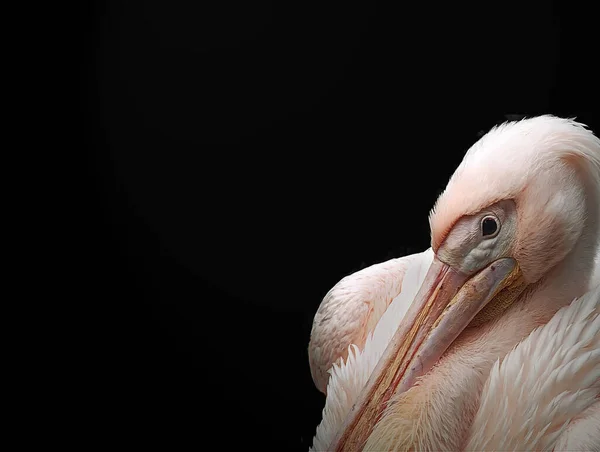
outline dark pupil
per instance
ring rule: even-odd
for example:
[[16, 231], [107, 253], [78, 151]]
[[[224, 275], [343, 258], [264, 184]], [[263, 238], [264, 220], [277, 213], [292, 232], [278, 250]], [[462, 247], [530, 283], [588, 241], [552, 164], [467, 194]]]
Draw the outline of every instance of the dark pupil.
[[495, 233], [497, 229], [497, 225], [495, 220], [490, 218], [487, 218], [483, 220], [482, 228], [482, 232], [483, 236], [491, 235]]

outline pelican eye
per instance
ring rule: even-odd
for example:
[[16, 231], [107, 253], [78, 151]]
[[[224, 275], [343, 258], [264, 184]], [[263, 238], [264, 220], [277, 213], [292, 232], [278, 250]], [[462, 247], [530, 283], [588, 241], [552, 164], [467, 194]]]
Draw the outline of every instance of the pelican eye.
[[484, 237], [490, 238], [496, 235], [499, 230], [499, 225], [497, 219], [491, 216], [487, 216], [482, 219], [481, 225], [481, 230]]

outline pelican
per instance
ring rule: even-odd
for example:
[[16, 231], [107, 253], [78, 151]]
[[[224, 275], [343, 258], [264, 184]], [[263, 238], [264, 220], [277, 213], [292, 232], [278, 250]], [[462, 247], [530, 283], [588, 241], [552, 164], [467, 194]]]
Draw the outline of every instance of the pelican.
[[493, 128], [469, 149], [430, 212], [431, 248], [423, 252], [380, 263], [345, 277], [325, 295], [315, 315], [308, 350], [311, 373], [316, 387], [326, 394], [325, 408], [310, 450], [355, 451], [425, 450], [429, 451], [600, 450], [600, 141], [585, 125], [573, 120], [547, 115], [508, 122]]

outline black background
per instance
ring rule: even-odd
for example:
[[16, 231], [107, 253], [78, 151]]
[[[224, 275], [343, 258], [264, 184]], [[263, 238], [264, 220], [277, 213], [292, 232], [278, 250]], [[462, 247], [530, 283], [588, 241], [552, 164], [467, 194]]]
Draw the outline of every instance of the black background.
[[466, 5], [404, 2], [150, 1], [97, 2], [82, 16], [80, 122], [90, 163], [78, 208], [80, 238], [73, 272], [84, 291], [86, 304], [103, 324], [93, 334], [96, 345], [90, 403], [97, 416], [90, 442], [192, 448], [308, 450], [325, 401], [313, 385], [306, 356], [312, 318], [324, 294], [343, 276], [377, 262], [429, 247], [428, 211], [467, 149], [486, 130], [510, 114], [575, 116], [598, 133], [597, 52], [592, 10], [581, 2], [512, 2]]

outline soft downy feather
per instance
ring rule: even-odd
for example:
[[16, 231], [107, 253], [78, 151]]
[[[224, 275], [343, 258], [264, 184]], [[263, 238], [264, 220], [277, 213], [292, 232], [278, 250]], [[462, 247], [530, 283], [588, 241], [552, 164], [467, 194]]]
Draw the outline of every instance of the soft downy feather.
[[597, 401], [600, 394], [600, 285], [556, 313], [549, 323], [536, 329], [513, 349], [502, 361], [498, 360], [493, 367], [484, 387], [479, 408], [471, 428], [466, 450], [552, 450], [558, 443], [559, 437], [567, 431], [569, 424]]
[[331, 376], [328, 383], [326, 401], [321, 422], [317, 428], [312, 447], [310, 451], [319, 451], [327, 449], [341, 427], [361, 391], [365, 385], [420, 288], [433, 259], [433, 251], [429, 249], [424, 252], [415, 255], [406, 271], [402, 285], [402, 291], [391, 303], [380, 319], [373, 332], [368, 336], [362, 351], [355, 345], [349, 345], [347, 361], [334, 364], [330, 371]]
[[596, 451], [600, 450], [600, 398], [594, 404], [583, 412], [575, 419], [570, 423], [566, 430], [559, 438], [554, 448], [554, 452], [565, 451]]

